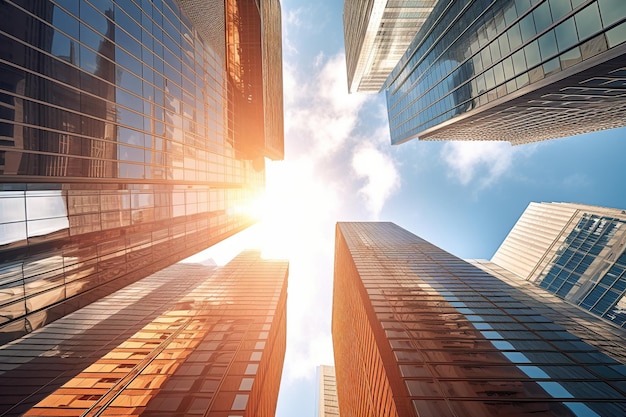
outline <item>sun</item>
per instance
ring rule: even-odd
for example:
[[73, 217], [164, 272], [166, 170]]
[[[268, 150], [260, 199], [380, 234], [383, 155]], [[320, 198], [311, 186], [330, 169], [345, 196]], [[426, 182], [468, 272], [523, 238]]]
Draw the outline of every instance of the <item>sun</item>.
[[[266, 258], [289, 259], [301, 253], [313, 250], [318, 242], [316, 237], [322, 227], [332, 227], [332, 221], [328, 219], [334, 215], [337, 198], [334, 192], [315, 170], [312, 161], [305, 158], [293, 161], [272, 161], [266, 165], [266, 188], [264, 193], [257, 199], [250, 203], [248, 209], [251, 216], [260, 220], [255, 227], [254, 246], [262, 251], [262, 256]], [[324, 224], [330, 221], [331, 225]]]

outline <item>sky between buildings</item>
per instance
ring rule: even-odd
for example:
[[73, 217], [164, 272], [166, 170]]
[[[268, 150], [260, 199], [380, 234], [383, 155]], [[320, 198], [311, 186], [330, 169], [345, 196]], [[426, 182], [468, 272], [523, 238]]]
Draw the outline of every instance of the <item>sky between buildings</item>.
[[393, 222], [462, 258], [490, 258], [530, 201], [566, 201], [626, 209], [626, 128], [514, 147], [504, 143], [412, 141], [395, 147], [390, 146], [384, 95], [347, 94], [342, 18], [343, 1], [337, 0], [320, 0], [313, 2], [282, 0], [285, 113], [285, 161], [268, 163], [266, 198], [255, 207], [242, 208], [257, 213], [263, 219], [261, 223], [193, 259], [198, 260], [212, 258], [222, 265], [244, 248], [261, 247], [268, 257], [288, 258], [290, 262], [288, 310], [288, 340], [277, 417], [315, 417], [316, 365], [333, 363], [330, 329], [334, 242], [334, 225], [338, 221], [384, 220]]

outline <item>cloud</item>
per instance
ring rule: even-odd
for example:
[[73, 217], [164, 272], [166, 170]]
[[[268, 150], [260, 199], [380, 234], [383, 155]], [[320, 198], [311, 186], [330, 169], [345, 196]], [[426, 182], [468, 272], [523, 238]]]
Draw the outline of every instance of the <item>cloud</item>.
[[359, 113], [370, 97], [366, 95], [348, 94], [346, 78], [345, 59], [343, 54], [338, 54], [328, 58], [322, 55], [318, 56], [309, 71], [296, 73], [297, 68], [285, 64], [285, 135], [298, 151], [305, 150], [313, 158], [326, 157], [335, 153], [348, 142], [358, 122]]
[[507, 142], [452, 141], [454, 142], [448, 142], [442, 147], [440, 155], [450, 170], [449, 175], [458, 180], [461, 184], [466, 185], [474, 182], [478, 183], [479, 188], [487, 188], [505, 174], [512, 166], [515, 153], [519, 151], [518, 147], [513, 147]]
[[400, 177], [393, 160], [389, 156], [375, 148], [370, 143], [356, 150], [352, 159], [352, 167], [358, 177], [366, 179], [365, 185], [359, 189], [359, 193], [363, 195], [366, 201], [369, 210], [374, 218], [378, 219], [384, 204], [387, 199], [400, 185]]

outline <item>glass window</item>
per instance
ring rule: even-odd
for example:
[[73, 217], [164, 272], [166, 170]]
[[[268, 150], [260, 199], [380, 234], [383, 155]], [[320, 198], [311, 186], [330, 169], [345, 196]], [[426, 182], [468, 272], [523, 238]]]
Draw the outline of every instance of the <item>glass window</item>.
[[55, 7], [53, 12], [52, 23], [55, 27], [63, 31], [72, 37], [78, 39], [79, 33], [79, 24], [78, 20], [58, 7]]
[[112, 23], [108, 21], [108, 20], [103, 13], [101, 13], [95, 9], [88, 3], [84, 2], [81, 6], [80, 14], [82, 22], [86, 22], [94, 29], [102, 35], [106, 37], [109, 27]]
[[553, 20], [557, 21], [564, 16], [568, 14], [572, 10], [570, 0], [549, 0], [551, 12], [552, 12]]
[[[122, 66], [136, 74], [141, 76], [142, 72], [142, 64], [133, 56], [118, 47], [115, 48], [116, 59], [117, 63]], [[140, 52], [137, 56], [141, 56]]]
[[53, 190], [49, 191], [28, 191], [26, 194], [26, 203], [27, 217], [29, 220], [36, 219], [40, 219], [56, 217], [63, 217], [67, 216], [67, 211], [65, 203], [65, 199], [60, 190], [56, 191]]
[[74, 57], [72, 56], [74, 52], [73, 49], [73, 42], [66, 36], [58, 31], [55, 30], [53, 35], [51, 49], [51, 53], [55, 56], [62, 59], [73, 62]]
[[524, 47], [525, 57], [526, 55], [526, 60], [528, 68], [531, 68], [537, 65], [541, 62], [541, 57], [537, 40], [535, 40], [529, 44]]
[[578, 42], [578, 37], [573, 16], [563, 22], [557, 26], [554, 30], [556, 36], [556, 40], [559, 52], [562, 52], [567, 49], [574, 45]]
[[[91, 0], [93, 7], [101, 11], [102, 13], [103, 14], [110, 13], [115, 9], [111, 0], [102, 0], [94, 1], [96, 0]], [[83, 14], [82, 14], [85, 10], [86, 6], [81, 6], [81, 18], [83, 18]]]
[[605, 27], [617, 22], [622, 19], [626, 18], [626, 2], [619, 0], [599, 0], [598, 3], [600, 10], [602, 21]]
[[129, 0], [116, 0], [116, 2], [119, 6], [122, 9], [128, 14], [136, 20], [138, 21], [136, 22], [141, 22], [141, 11], [133, 1]]
[[510, 50], [507, 33], [505, 31], [498, 39], [500, 49], [502, 56], [505, 56], [509, 54]]
[[543, 35], [538, 39], [541, 57], [543, 61], [554, 56], [558, 53], [556, 40], [554, 30], [550, 30]]
[[614, 47], [626, 41], [626, 22], [625, 22], [606, 32], [606, 36], [609, 49], [610, 48]]
[[21, 241], [26, 239], [26, 224], [25, 220], [20, 222], [8, 223], [0, 223], [0, 244], [6, 244]]
[[602, 28], [598, 7], [596, 3], [592, 3], [592, 4], [580, 11], [575, 15], [575, 19], [579, 37], [581, 40], [590, 37], [601, 30]]
[[95, 73], [98, 68], [98, 61], [97, 54], [91, 50], [83, 46], [80, 47], [79, 63], [81, 68], [86, 71], [91, 73]]
[[516, 10], [517, 8], [518, 15], [520, 15], [529, 8], [531, 4], [530, 1], [531, 0], [515, 0]]
[[68, 11], [76, 16], [80, 15], [79, 14], [79, 1], [77, 0], [56, 0], [56, 3], [60, 5], [66, 9]]
[[519, 50], [519, 51], [512, 55], [513, 66], [514, 68], [515, 74], [519, 74], [526, 71], [527, 69], [526, 61], [525, 57], [524, 50]]
[[231, 408], [233, 410], [245, 410], [248, 400], [249, 395], [247, 394], [236, 394]]
[[552, 18], [548, 2], [544, 2], [533, 10], [533, 14], [535, 22], [537, 33], [539, 33], [548, 28], [552, 23]]
[[519, 24], [516, 24], [510, 28], [506, 33], [507, 33], [511, 50], [515, 50], [521, 46], [523, 42], [521, 36]]
[[253, 378], [242, 378], [241, 383], [239, 387], [239, 390], [242, 391], [251, 390], [254, 380]]
[[521, 34], [522, 39], [525, 43], [527, 41], [537, 34], [535, 26], [534, 18], [532, 14], [529, 14], [522, 19], [519, 23]]
[[[141, 39], [141, 28], [139, 24], [132, 19], [118, 6], [116, 6], [115, 19], [117, 25], [125, 30], [137, 39]], [[139, 20], [139, 16], [137, 16], [137, 20]]]
[[123, 30], [116, 26], [115, 40], [116, 44], [117, 44], [125, 49], [132, 55], [136, 57], [141, 57], [142, 49], [138, 41], [137, 41]]

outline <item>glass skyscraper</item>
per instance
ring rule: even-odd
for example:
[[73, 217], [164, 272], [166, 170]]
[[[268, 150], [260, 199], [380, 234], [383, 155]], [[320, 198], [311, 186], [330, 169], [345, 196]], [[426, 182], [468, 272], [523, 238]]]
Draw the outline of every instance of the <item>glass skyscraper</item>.
[[531, 203], [524, 212], [492, 258], [492, 262], [520, 277], [531, 282], [572, 303], [622, 327], [626, 325], [626, 236], [626, 214], [623, 210], [568, 203]]
[[385, 81], [430, 13], [437, 0], [404, 1], [392, 0], [345, 0], [343, 12], [346, 61], [349, 92], [357, 92], [378, 93], [383, 86]]
[[39, 416], [122, 415], [236, 417], [274, 417], [286, 344], [286, 309], [288, 262], [262, 260], [258, 252], [248, 251], [241, 254], [221, 268], [179, 263], [138, 281], [55, 322], [38, 331], [0, 347], [0, 414], [4, 416]]
[[614, 416], [626, 413], [626, 334], [623, 329], [606, 322], [521, 279], [502, 279], [450, 254], [391, 223], [337, 223], [336, 234], [332, 327], [339, 406], [342, 414], [363, 416], [442, 417], [465, 416]]
[[14, 0], [0, 3], [0, 342], [16, 338], [125, 285], [198, 252], [254, 223], [245, 210], [264, 188], [264, 158], [283, 158], [282, 87], [280, 1], [229, 0], [225, 1], [130, 0]]
[[[439, 0], [426, 20], [385, 82], [391, 141], [396, 144], [418, 137], [423, 140], [496, 140], [519, 144], [573, 135], [626, 125], [626, 101], [622, 95], [625, 79], [624, 55], [626, 51], [626, 3], [619, 0], [479, 0], [467, 1]], [[355, 16], [367, 8], [364, 2]]]

